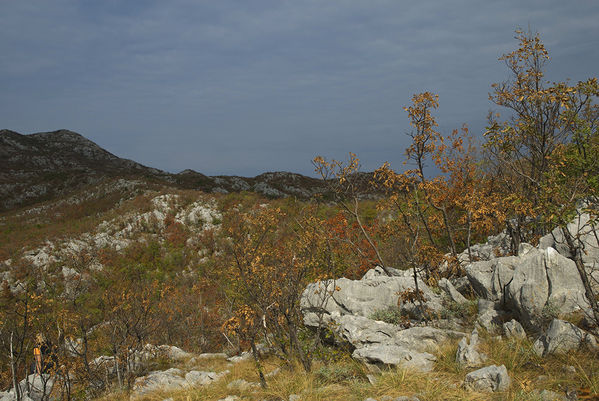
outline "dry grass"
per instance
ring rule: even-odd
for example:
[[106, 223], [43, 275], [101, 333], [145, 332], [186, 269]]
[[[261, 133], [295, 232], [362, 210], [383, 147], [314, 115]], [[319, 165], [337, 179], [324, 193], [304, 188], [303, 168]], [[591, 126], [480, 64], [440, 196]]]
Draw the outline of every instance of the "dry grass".
[[[539, 392], [545, 389], [564, 394], [566, 389], [583, 390], [595, 395], [599, 394], [599, 358], [597, 353], [583, 350], [562, 355], [541, 358], [532, 353], [532, 343], [527, 340], [499, 340], [484, 337], [480, 349], [488, 355], [487, 364], [506, 365], [512, 381], [509, 390], [503, 393], [485, 394], [468, 390], [462, 387], [464, 376], [475, 368], [465, 369], [455, 363], [456, 342], [446, 344], [436, 352], [437, 362], [434, 372], [422, 373], [399, 369], [391, 369], [376, 375], [376, 381], [373, 385], [366, 379], [367, 369], [350, 358], [328, 365], [316, 363], [311, 373], [306, 374], [299, 365], [290, 370], [281, 368], [280, 373], [268, 379], [268, 388], [228, 389], [227, 384], [236, 379], [243, 379], [249, 382], [259, 382], [252, 360], [232, 365], [219, 359], [202, 361], [193, 369], [221, 371], [227, 369], [231, 372], [225, 379], [208, 386], [171, 393], [155, 393], [140, 401], [161, 401], [168, 398], [178, 401], [209, 401], [221, 399], [233, 394], [244, 400], [288, 400], [291, 394], [299, 394], [302, 400], [315, 401], [362, 401], [369, 397], [379, 400], [383, 397], [416, 396], [421, 400], [454, 400], [481, 401], [490, 400], [529, 401], [540, 400]], [[265, 362], [265, 371], [270, 372], [279, 367], [278, 359], [270, 359]], [[127, 394], [113, 394], [101, 400], [128, 400]]]

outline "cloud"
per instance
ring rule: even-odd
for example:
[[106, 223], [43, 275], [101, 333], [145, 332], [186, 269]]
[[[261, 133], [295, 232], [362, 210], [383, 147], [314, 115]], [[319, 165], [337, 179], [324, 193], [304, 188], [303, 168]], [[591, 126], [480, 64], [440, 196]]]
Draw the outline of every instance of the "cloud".
[[596, 73], [599, 6], [590, 1], [481, 2], [473, 0], [419, 2], [341, 0], [328, 2], [312, 0], [280, 1], [116, 1], [59, 0], [50, 2], [40, 0], [28, 2], [4, 2], [0, 4], [0, 75], [0, 120], [6, 128], [27, 132], [65, 128], [75, 129], [119, 155], [174, 172], [188, 167], [210, 174], [255, 174], [269, 170], [292, 170], [311, 173], [310, 159], [317, 154], [340, 157], [350, 150], [363, 155], [364, 167], [370, 170], [387, 159], [399, 166], [406, 143], [407, 119], [402, 109], [413, 93], [429, 89], [440, 94], [441, 107], [437, 117], [446, 130], [469, 123], [474, 132], [481, 132], [490, 103], [486, 99], [491, 83], [506, 79], [506, 70], [496, 57], [516, 47], [512, 32], [517, 26], [537, 28], [554, 57], [550, 70], [551, 79], [582, 79]]

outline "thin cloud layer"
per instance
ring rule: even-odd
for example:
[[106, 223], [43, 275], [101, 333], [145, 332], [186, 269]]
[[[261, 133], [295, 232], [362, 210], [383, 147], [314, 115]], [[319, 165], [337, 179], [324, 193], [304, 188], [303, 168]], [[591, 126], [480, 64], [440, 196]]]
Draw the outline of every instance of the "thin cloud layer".
[[528, 1], [481, 2], [473, 0], [420, 2], [374, 1], [229, 1], [207, 2], [185, 1], [37, 1], [0, 3], [0, 115], [1, 127], [26, 133], [64, 128], [78, 131], [118, 155], [173, 172], [190, 168], [209, 174], [255, 175], [265, 171], [285, 170], [311, 174], [310, 160], [318, 154], [342, 159], [350, 150], [360, 155], [367, 171], [387, 160], [400, 167], [409, 126], [403, 109], [413, 93], [429, 90], [440, 94], [441, 106], [437, 116], [444, 132], [468, 123], [474, 133], [482, 132], [490, 104], [487, 99], [490, 84], [505, 79], [507, 72], [497, 57], [517, 46], [512, 33], [517, 26], [539, 31], [553, 58], [548, 72], [551, 80], [581, 80], [594, 75], [599, 64], [599, 7], [595, 1]]

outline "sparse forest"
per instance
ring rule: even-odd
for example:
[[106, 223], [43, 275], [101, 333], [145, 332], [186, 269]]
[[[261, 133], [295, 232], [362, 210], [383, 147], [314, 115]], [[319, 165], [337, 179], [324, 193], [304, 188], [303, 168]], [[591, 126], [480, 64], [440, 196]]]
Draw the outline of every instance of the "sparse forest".
[[[599, 277], [595, 268], [599, 254], [586, 239], [597, 236], [599, 194], [599, 83], [595, 77], [583, 82], [548, 82], [543, 73], [550, 57], [538, 34], [516, 31], [517, 49], [502, 56], [511, 78], [491, 85], [490, 100], [496, 105], [484, 133], [472, 133], [465, 125], [447, 133], [439, 131], [435, 111], [449, 101], [429, 92], [415, 94], [404, 112], [411, 125], [404, 165], [384, 164], [368, 177], [361, 172], [358, 155], [352, 154], [344, 162], [317, 156], [312, 163], [327, 189], [307, 201], [293, 198], [268, 199], [250, 192], [211, 194], [152, 185], [72, 204], [47, 201], [44, 208], [11, 210], [0, 215], [0, 389], [10, 389], [37, 369], [33, 348], [45, 346], [41, 378], [52, 378], [52, 394], [41, 399], [123, 399], [139, 377], [169, 366], [166, 358], [143, 359], [149, 344], [175, 346], [193, 354], [226, 352], [230, 357], [248, 351], [246, 374], [260, 384], [254, 399], [287, 399], [284, 387], [300, 392], [294, 382], [307, 386], [308, 399], [342, 399], [354, 394], [365, 399], [370, 384], [378, 396], [399, 396], [401, 388], [424, 399], [441, 399], [428, 382], [436, 374], [448, 399], [490, 399], [451, 385], [464, 372], [454, 361], [457, 340], [440, 348], [432, 376], [401, 370], [382, 371], [380, 379], [369, 382], [370, 370], [349, 357], [357, 345], [341, 345], [332, 318], [321, 313], [339, 290], [334, 280], [343, 277], [356, 281], [378, 266], [382, 277], [394, 277], [407, 270], [409, 287], [394, 294], [394, 306], [377, 312], [376, 320], [406, 328], [435, 326], [434, 320], [458, 317], [469, 332], [481, 311], [480, 290], [468, 283], [461, 291], [466, 303], [448, 302], [440, 310], [430, 305], [429, 291], [440, 296], [442, 283], [467, 277], [467, 266], [482, 260], [479, 244], [487, 242], [488, 236], [505, 235], [506, 247], [496, 247], [490, 257], [520, 256], [552, 237], [576, 268], [589, 308], [577, 314], [550, 312], [597, 335], [599, 320]], [[506, 365], [513, 379], [511, 386], [493, 399], [534, 399], [532, 378], [546, 371], [557, 378], [547, 386], [556, 391], [561, 387], [599, 398], [599, 367], [597, 350], [544, 359], [531, 354], [532, 341], [506, 342], [481, 329], [489, 362]], [[173, 399], [216, 400], [226, 388], [190, 391]], [[309, 285], [320, 285], [321, 306], [304, 306], [301, 296]], [[551, 318], [536, 330], [522, 322], [530, 336], [541, 335], [551, 322]], [[557, 373], [563, 364], [574, 365], [578, 374]], [[308, 309], [319, 321], [319, 325], [304, 325]], [[269, 375], [275, 365], [283, 369], [282, 380]], [[377, 196], [364, 196], [364, 187], [376, 188]], [[255, 394], [246, 389], [238, 394], [249, 399]], [[500, 283], [498, 292], [506, 291], [510, 283]], [[317, 392], [327, 386], [330, 398]], [[17, 391], [16, 400], [27, 400]]]

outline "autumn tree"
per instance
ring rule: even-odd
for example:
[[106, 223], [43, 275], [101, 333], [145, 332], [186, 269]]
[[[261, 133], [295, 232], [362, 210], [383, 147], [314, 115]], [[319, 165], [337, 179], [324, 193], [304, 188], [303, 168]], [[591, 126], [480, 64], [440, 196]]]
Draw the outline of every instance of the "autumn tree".
[[[105, 323], [101, 328], [105, 343], [115, 360], [116, 366], [117, 380], [119, 387], [131, 385], [137, 367], [132, 357], [136, 351], [140, 351], [143, 346], [152, 336], [160, 318], [158, 314], [158, 307], [164, 294], [165, 286], [163, 278], [164, 272], [154, 266], [160, 263], [160, 254], [151, 243], [143, 247], [129, 249], [132, 255], [119, 255], [101, 270], [96, 272], [94, 278], [97, 282], [100, 312]], [[130, 261], [128, 257], [134, 257], [135, 261]]]
[[349, 241], [355, 251], [359, 253], [362, 258], [373, 260], [381, 266], [388, 276], [394, 275], [385, 262], [374, 237], [372, 230], [364, 220], [362, 213], [360, 201], [360, 194], [366, 185], [371, 187], [371, 180], [365, 180], [360, 173], [360, 162], [356, 155], [350, 152], [348, 162], [336, 160], [327, 161], [323, 156], [317, 156], [313, 161], [316, 173], [320, 176], [345, 216], [345, 221], [352, 221], [359, 230], [362, 240], [351, 240], [348, 236], [342, 237], [345, 242]]
[[552, 154], [561, 146], [575, 140], [575, 127], [587, 107], [591, 104], [597, 88], [597, 81], [593, 79], [573, 85], [563, 82], [548, 82], [545, 77], [545, 66], [549, 59], [549, 55], [538, 34], [516, 30], [516, 36], [519, 44], [519, 48], [499, 58], [507, 64], [511, 78], [504, 82], [492, 85], [493, 91], [490, 95], [490, 100], [507, 111], [507, 118], [501, 119], [500, 113], [491, 113], [485, 135], [486, 141], [485, 146], [490, 164], [493, 168], [497, 179], [501, 181], [508, 215], [507, 230], [512, 238], [512, 252], [517, 254], [520, 241], [530, 241], [534, 235], [544, 234], [544, 227], [535, 223], [543, 186], [547, 179], [547, 174], [552, 167], [550, 161]]
[[[567, 247], [570, 258], [574, 261], [585, 290], [585, 295], [591, 308], [592, 318], [599, 325], [599, 301], [596, 289], [598, 284], [594, 275], [597, 271], [597, 261], [592, 258], [599, 253], [599, 228], [597, 219], [599, 215], [599, 106], [590, 103], [582, 110], [581, 117], [572, 122], [573, 137], [570, 143], [557, 146], [554, 152], [548, 159], [548, 163], [551, 167], [545, 175], [539, 200], [538, 216], [540, 221], [548, 227], [557, 227], [557, 236], [552, 234], [557, 242]], [[591, 81], [584, 90], [594, 91], [595, 96], [599, 95], [596, 81]]]
[[230, 286], [227, 293], [234, 303], [235, 313], [224, 325], [225, 330], [240, 336], [249, 344], [256, 362], [262, 385], [266, 385], [257, 344], [261, 341], [272, 343], [280, 357], [290, 363], [297, 359], [306, 371], [311, 370], [311, 346], [306, 349], [300, 340], [299, 333], [303, 324], [300, 303], [301, 294], [308, 282], [329, 278], [335, 267], [335, 258], [321, 221], [312, 208], [294, 213], [285, 213], [279, 208], [262, 205], [245, 212], [230, 213], [224, 223], [223, 255], [222, 262], [227, 268]]
[[[406, 159], [404, 163], [415, 167], [400, 173], [395, 172], [387, 162], [375, 172], [375, 176], [380, 185], [387, 190], [389, 195], [386, 204], [396, 210], [400, 218], [395, 222], [404, 226], [404, 230], [412, 238], [406, 260], [413, 260], [408, 264], [413, 265], [421, 258], [417, 258], [421, 248], [425, 247], [431, 259], [425, 272], [433, 269], [445, 253], [449, 252], [455, 262], [461, 245], [465, 242], [469, 246], [473, 223], [479, 222], [485, 210], [476, 205], [471, 195], [480, 189], [481, 178], [477, 171], [475, 148], [466, 126], [454, 131], [446, 137], [437, 131], [437, 123], [432, 113], [438, 106], [438, 96], [429, 92], [413, 95], [411, 106], [405, 107], [413, 130], [407, 134], [412, 140], [405, 151]], [[431, 163], [441, 174], [430, 178], [426, 171], [427, 163]], [[464, 230], [468, 233], [464, 241]]]

